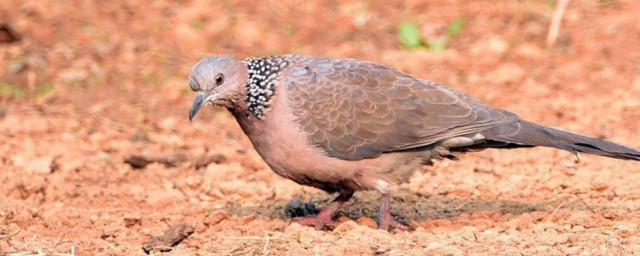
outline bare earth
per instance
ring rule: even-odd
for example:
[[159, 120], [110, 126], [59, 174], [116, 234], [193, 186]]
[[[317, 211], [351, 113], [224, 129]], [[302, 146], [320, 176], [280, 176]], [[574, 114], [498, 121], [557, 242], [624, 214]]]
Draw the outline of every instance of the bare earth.
[[[363, 192], [338, 214], [340, 223], [334, 229], [319, 231], [291, 223], [284, 208], [295, 197], [307, 203], [311, 198], [319, 208], [332, 197], [314, 189], [302, 187], [273, 173], [259, 157], [226, 110], [207, 108], [190, 124], [186, 116], [193, 97], [185, 81], [191, 65], [207, 54], [225, 54], [240, 58], [286, 53], [365, 59], [383, 63], [415, 75], [450, 85], [494, 105], [518, 113], [527, 120], [614, 141], [640, 149], [640, 0], [607, 1], [575, 0], [568, 5], [555, 46], [547, 48], [545, 41], [556, 1], [385, 1], [375, 2], [310, 0], [306, 1], [127, 1], [33, 1], [3, 0], [0, 4], [0, 24], [10, 25], [21, 37], [17, 42], [0, 44], [0, 255], [58, 254], [67, 255], [144, 255], [143, 247], [172, 226], [188, 236], [164, 255], [486, 255], [640, 255], [640, 163], [583, 155], [578, 163], [573, 154], [544, 148], [488, 151], [466, 154], [460, 162], [445, 161], [416, 172], [410, 183], [394, 188], [393, 213], [416, 229], [409, 232], [389, 232], [374, 229], [378, 195]], [[444, 50], [404, 49], [397, 39], [397, 26], [406, 19], [417, 24], [424, 38], [443, 38], [449, 24], [462, 17], [464, 26]], [[124, 162], [135, 154], [155, 161], [139, 170]]]

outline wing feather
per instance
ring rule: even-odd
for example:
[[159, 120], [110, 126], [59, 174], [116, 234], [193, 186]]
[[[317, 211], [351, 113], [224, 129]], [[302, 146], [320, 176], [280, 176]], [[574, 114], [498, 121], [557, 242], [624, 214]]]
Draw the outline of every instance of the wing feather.
[[290, 106], [302, 130], [306, 132], [310, 141], [322, 148], [331, 156], [351, 160], [376, 157], [383, 153], [422, 147], [454, 137], [477, 133], [498, 126], [517, 121], [518, 117], [514, 114], [493, 108], [472, 97], [439, 84], [417, 79], [399, 71], [378, 64], [349, 59], [330, 59], [301, 56], [290, 56], [292, 65], [284, 81]]

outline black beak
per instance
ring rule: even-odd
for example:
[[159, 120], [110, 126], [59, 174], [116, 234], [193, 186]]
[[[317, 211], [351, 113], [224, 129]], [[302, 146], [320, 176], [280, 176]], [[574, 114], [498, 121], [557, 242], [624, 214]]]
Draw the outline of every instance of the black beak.
[[189, 112], [189, 120], [191, 121], [196, 115], [201, 108], [203, 104], [206, 97], [205, 93], [197, 92], [193, 102], [193, 104]]

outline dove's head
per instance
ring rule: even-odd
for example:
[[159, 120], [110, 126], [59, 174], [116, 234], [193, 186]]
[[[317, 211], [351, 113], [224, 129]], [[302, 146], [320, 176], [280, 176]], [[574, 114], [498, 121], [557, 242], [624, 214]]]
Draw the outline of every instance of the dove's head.
[[247, 78], [247, 66], [243, 63], [226, 56], [211, 56], [203, 59], [196, 63], [192, 69], [189, 78], [189, 87], [196, 93], [192, 107], [189, 112], [189, 118], [191, 121], [202, 107], [207, 104], [223, 106], [230, 108], [235, 106], [242, 98]]

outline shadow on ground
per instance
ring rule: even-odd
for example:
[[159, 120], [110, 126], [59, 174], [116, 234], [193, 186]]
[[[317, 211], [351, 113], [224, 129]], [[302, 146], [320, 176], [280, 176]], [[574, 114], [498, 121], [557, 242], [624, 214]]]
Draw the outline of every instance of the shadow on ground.
[[[461, 215], [482, 212], [492, 212], [502, 214], [513, 214], [517, 215], [539, 211], [546, 211], [551, 212], [558, 208], [582, 211], [587, 211], [611, 209], [613, 207], [598, 205], [588, 205], [580, 200], [536, 202], [523, 202], [500, 200], [466, 199], [451, 196], [435, 195], [422, 196], [406, 191], [397, 191], [393, 197], [392, 208], [392, 213], [399, 221], [407, 223], [411, 220], [420, 222], [421, 221], [450, 218], [454, 218]], [[238, 216], [246, 216], [250, 215], [275, 219], [290, 219], [292, 211], [310, 213], [316, 211], [331, 202], [332, 197], [325, 194], [304, 195], [302, 199], [294, 198], [290, 201], [281, 200], [265, 202], [259, 205], [247, 205], [230, 204], [226, 207], [230, 214]], [[371, 192], [363, 192], [355, 196], [337, 212], [337, 217], [345, 216], [354, 219], [365, 216], [372, 218], [377, 218], [379, 194]], [[302, 200], [302, 204], [294, 202], [297, 200]]]

